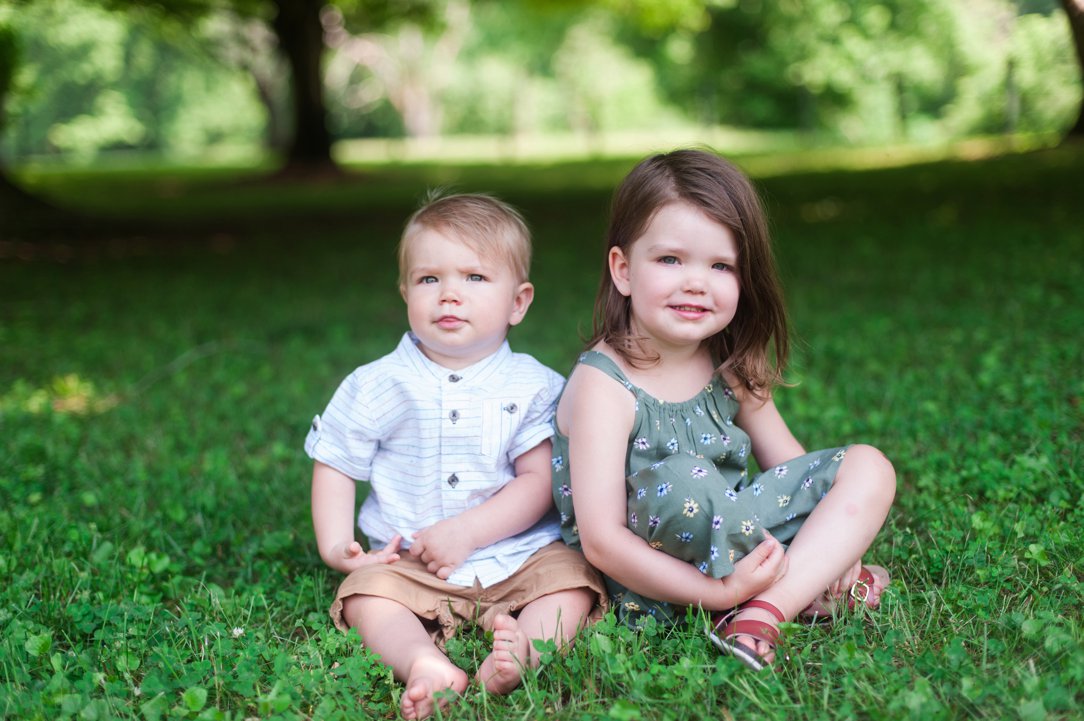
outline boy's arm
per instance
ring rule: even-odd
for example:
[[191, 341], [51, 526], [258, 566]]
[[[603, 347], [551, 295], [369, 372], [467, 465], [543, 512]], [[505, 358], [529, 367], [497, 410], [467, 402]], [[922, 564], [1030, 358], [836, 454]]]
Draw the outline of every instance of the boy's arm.
[[476, 550], [526, 530], [539, 521], [551, 507], [551, 442], [546, 440], [518, 457], [515, 462], [516, 476], [486, 501], [456, 516], [439, 522], [415, 534], [410, 553], [428, 564], [428, 570], [444, 580]]
[[382, 549], [366, 554], [354, 536], [355, 481], [339, 471], [317, 460], [314, 464], [312, 483], [312, 510], [314, 529], [321, 558], [330, 567], [341, 572], [348, 573], [362, 566], [374, 563], [391, 563], [399, 560], [400, 537], [396, 536]]

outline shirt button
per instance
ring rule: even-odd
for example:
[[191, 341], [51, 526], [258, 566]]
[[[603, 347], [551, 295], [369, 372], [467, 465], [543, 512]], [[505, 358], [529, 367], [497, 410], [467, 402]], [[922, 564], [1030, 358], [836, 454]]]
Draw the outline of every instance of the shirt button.
[[454, 473], [447, 478], [447, 483], [453, 488], [458, 484], [459, 480], [456, 474]]
[[448, 376], [448, 380], [453, 383], [459, 382], [462, 378], [462, 377], [454, 373]]
[[517, 413], [518, 408], [517, 403], [508, 403], [504, 408], [505, 411], [511, 414]]
[[452, 410], [449, 414], [450, 419], [453, 424], [457, 422], [460, 416], [458, 410]]

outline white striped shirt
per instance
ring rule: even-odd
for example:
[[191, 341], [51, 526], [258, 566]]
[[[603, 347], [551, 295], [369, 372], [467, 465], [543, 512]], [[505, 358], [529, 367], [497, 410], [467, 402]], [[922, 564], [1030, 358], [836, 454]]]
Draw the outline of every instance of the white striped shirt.
[[[322, 416], [315, 417], [304, 447], [309, 456], [357, 480], [368, 480], [372, 487], [358, 515], [358, 525], [378, 548], [398, 533], [408, 548], [414, 533], [484, 502], [515, 477], [514, 460], [552, 436], [551, 422], [564, 378], [530, 356], [512, 352], [506, 340], [496, 353], [467, 368], [454, 371], [439, 366], [422, 354], [412, 333], [405, 334], [394, 352], [357, 369], [341, 383]], [[509, 578], [532, 554], [560, 536], [555, 514], [552, 510], [529, 530], [475, 551], [447, 580], [454, 585], [472, 586], [476, 577], [483, 588]]]

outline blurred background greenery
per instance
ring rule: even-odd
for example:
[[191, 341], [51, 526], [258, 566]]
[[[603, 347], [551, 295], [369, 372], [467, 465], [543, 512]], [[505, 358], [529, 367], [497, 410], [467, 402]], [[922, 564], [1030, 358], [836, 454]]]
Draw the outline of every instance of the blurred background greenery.
[[156, 160], [189, 163], [279, 163], [294, 168], [448, 154], [518, 160], [566, 155], [634, 155], [695, 140], [709, 142], [728, 153], [845, 145], [934, 145], [973, 136], [1010, 135], [1055, 140], [1080, 121], [1081, 78], [1070, 18], [1079, 26], [1084, 11], [1079, 0], [779, 0], [515, 0], [154, 0], [0, 0], [0, 163], [16, 170], [46, 166]]

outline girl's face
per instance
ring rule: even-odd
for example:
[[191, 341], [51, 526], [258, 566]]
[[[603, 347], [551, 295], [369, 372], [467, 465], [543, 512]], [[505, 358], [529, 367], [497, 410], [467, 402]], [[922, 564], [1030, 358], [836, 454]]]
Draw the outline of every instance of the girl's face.
[[726, 328], [736, 313], [740, 292], [737, 264], [739, 260], [736, 240], [728, 228], [711, 219], [695, 206], [682, 202], [674, 202], [661, 207], [640, 237], [633, 242], [626, 252], [616, 246], [610, 249], [609, 260], [611, 276], [618, 291], [631, 299], [632, 333], [651, 339], [657, 351], [674, 350], [697, 346], [703, 341]]

